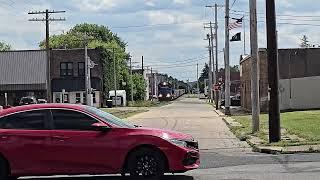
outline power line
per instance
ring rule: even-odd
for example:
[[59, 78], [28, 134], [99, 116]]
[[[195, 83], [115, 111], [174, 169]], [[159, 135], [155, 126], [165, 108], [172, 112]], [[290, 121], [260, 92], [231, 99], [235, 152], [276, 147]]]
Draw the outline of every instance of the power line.
[[184, 61], [178, 62], [180, 61], [176, 61], [173, 63], [161, 64], [151, 65], [149, 66], [156, 67], [154, 66], [158, 67], [165, 66], [163, 67], [177, 65], [185, 64], [201, 60], [209, 58], [207, 57], [200, 57], [202, 58], [195, 59]]
[[109, 27], [112, 29], [119, 29], [134, 28], [138, 28], [151, 27], [166, 26], [180, 25], [187, 24], [191, 24], [202, 23], [202, 21], [203, 19], [199, 20], [192, 21], [184, 22], [169, 23], [157, 24], [143, 25], [139, 25], [125, 26], [121, 26]]
[[237, 1], [238, 0], [234, 0], [232, 4], [230, 9], [234, 6]]
[[[191, 60], [195, 60], [200, 58], [204, 58], [208, 56], [206, 56], [205, 55], [200, 57], [188, 58], [183, 60], [175, 61], [177, 60], [173, 60], [171, 61], [178, 62], [185, 62]], [[152, 59], [146, 59], [149, 61], [158, 62], [165, 59], [163, 58], [159, 59], [156, 59], [158, 60]], [[175, 58], [171, 58], [169, 59], [173, 59]], [[162, 62], [165, 63], [167, 62]]]
[[[311, 17], [320, 18], [320, 16], [308, 15], [302, 15], [304, 16], [297, 15], [283, 14], [277, 14], [277, 16], [290, 17], [308, 17], [313, 18]], [[250, 12], [241, 10], [231, 10], [233, 9], [229, 10], [233, 12], [238, 12], [248, 14], [250, 14]], [[265, 13], [259, 12], [261, 13], [257, 12], [257, 14], [260, 14], [265, 15]]]

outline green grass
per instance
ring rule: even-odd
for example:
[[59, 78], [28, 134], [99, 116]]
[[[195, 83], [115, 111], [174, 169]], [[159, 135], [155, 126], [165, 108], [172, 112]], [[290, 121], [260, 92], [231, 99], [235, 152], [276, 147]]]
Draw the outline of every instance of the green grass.
[[158, 107], [170, 104], [172, 102], [168, 101], [136, 101], [132, 102], [129, 102], [128, 105], [130, 107]]
[[[291, 112], [281, 113], [281, 127], [287, 130], [284, 135], [295, 135], [306, 140], [302, 142], [296, 139], [284, 140], [278, 143], [272, 145], [288, 146], [289, 145], [297, 145], [320, 144], [320, 111], [299, 111], [295, 112]], [[237, 137], [241, 138], [243, 136], [247, 136], [252, 134], [251, 131], [252, 126], [251, 125], [251, 116], [233, 116], [235, 120], [243, 125], [243, 127], [230, 127]], [[260, 138], [260, 139], [264, 140], [267, 145], [268, 138], [268, 117], [267, 113], [260, 116], [260, 128], [261, 126], [260, 132], [254, 134]]]
[[136, 110], [124, 110], [114, 109], [102, 108], [104, 109], [100, 109], [107, 112], [113, 115], [122, 119], [128, 118], [129, 117], [140, 113], [147, 112], [147, 110], [140, 109]]

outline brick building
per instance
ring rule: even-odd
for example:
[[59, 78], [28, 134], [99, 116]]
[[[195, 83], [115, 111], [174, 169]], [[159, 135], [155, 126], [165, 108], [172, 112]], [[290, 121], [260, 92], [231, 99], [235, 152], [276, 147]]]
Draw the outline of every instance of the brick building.
[[[318, 94], [320, 91], [320, 48], [311, 48], [303, 49], [299, 48], [297, 49], [279, 49], [279, 85], [280, 107], [281, 110], [290, 110], [313, 109], [320, 108], [320, 97]], [[242, 107], [246, 110], [251, 111], [251, 64], [250, 57], [246, 57], [240, 61], [241, 81], [241, 95]], [[260, 88], [260, 103], [261, 111], [268, 111], [268, 74], [267, 53], [266, 49], [259, 49], [259, 70], [260, 78], [259, 82]]]
[[[64, 103], [83, 104], [86, 102], [85, 98], [85, 60], [84, 49], [63, 49], [59, 50], [51, 50], [51, 68], [50, 72], [52, 81], [52, 86], [53, 102], [60, 102], [64, 99]], [[96, 65], [91, 71], [91, 86], [94, 90], [93, 97], [93, 103], [95, 107], [100, 107], [103, 101], [103, 65], [101, 61], [101, 54], [100, 50], [96, 49], [88, 49], [88, 55], [90, 58]], [[64, 98], [61, 97], [64, 95]]]

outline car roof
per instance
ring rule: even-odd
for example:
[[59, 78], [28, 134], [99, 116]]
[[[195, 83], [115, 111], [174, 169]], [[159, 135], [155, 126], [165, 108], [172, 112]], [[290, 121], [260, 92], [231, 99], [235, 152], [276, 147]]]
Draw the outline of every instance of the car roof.
[[3, 116], [14, 113], [24, 111], [34, 110], [41, 109], [59, 108], [68, 109], [80, 110], [84, 110], [86, 106], [82, 105], [71, 104], [55, 103], [51, 103], [47, 104], [36, 104], [21, 106], [14, 107], [2, 110], [0, 110], [0, 117]]

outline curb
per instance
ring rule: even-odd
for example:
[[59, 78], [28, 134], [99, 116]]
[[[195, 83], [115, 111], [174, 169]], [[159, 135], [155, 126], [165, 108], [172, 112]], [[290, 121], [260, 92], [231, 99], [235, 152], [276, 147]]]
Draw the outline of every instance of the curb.
[[226, 117], [226, 116], [222, 111], [214, 109], [215, 113], [216, 113], [221, 117]]
[[[255, 152], [267, 154], [271, 154], [275, 155], [282, 154], [287, 154], [306, 153], [320, 153], [320, 145], [313, 145], [293, 146], [284, 147], [276, 146], [263, 146], [258, 142], [259, 140], [259, 138], [255, 137], [249, 137], [249, 138], [245, 140], [252, 148], [252, 151]], [[222, 119], [226, 124], [229, 127], [241, 126], [241, 124], [237, 122], [231, 117], [223, 116]], [[217, 115], [218, 114], [220, 113], [216, 111]], [[238, 139], [240, 138], [238, 137], [237, 137]]]

